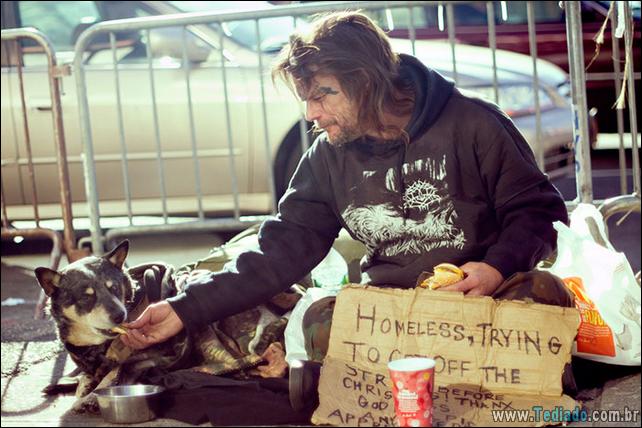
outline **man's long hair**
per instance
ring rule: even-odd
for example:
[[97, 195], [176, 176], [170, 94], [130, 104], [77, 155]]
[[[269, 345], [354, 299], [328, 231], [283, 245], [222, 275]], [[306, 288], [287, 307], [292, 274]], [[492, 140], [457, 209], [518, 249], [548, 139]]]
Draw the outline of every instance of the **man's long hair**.
[[414, 94], [409, 83], [405, 82], [399, 75], [400, 57], [392, 51], [387, 35], [364, 14], [357, 12], [337, 12], [322, 16], [313, 22], [312, 31], [306, 34], [295, 33], [290, 38], [289, 44], [284, 47], [272, 71], [273, 81], [279, 75], [295, 93], [307, 94], [311, 88], [314, 75], [333, 75], [339, 82], [344, 93], [359, 106], [358, 121], [361, 131], [375, 130], [379, 133], [387, 133], [397, 138], [402, 138], [407, 141], [408, 137], [404, 130], [394, 126], [384, 125], [383, 119], [385, 114], [393, 114], [403, 116], [411, 113], [414, 105]]

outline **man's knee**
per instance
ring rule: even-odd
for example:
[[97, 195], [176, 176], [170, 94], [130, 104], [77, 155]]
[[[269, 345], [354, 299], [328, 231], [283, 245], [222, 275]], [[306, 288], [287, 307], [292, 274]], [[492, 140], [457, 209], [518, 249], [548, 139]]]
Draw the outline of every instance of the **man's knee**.
[[306, 352], [309, 359], [313, 361], [322, 362], [327, 353], [334, 309], [336, 297], [325, 297], [313, 303], [306, 311], [303, 317], [302, 324]]
[[493, 293], [492, 297], [499, 300], [520, 300], [533, 303], [537, 303], [567, 307], [574, 307], [574, 298], [572, 293], [568, 289], [560, 278], [548, 272], [536, 270], [526, 272], [520, 272], [513, 275], [501, 284], [499, 288]]

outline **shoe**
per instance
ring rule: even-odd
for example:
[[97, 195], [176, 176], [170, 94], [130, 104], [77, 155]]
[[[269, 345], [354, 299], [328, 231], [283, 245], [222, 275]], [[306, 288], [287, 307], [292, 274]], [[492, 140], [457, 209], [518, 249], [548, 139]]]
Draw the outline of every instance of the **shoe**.
[[295, 411], [310, 410], [317, 407], [319, 403], [318, 385], [319, 383], [320, 371], [322, 364], [314, 361], [310, 361], [294, 359], [289, 366], [289, 398], [291, 406]]

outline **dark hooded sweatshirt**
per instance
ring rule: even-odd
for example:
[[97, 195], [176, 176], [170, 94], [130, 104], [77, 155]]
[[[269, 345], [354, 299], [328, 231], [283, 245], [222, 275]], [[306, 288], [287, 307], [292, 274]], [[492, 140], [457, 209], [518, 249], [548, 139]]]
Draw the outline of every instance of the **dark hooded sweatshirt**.
[[567, 212], [561, 196], [537, 166], [530, 148], [511, 120], [493, 104], [463, 94], [448, 81], [413, 57], [402, 54], [401, 74], [415, 86], [415, 107], [408, 126], [409, 142], [383, 142], [364, 138], [339, 147], [331, 146], [323, 133], [304, 155], [279, 206], [279, 214], [262, 225], [259, 234], [260, 250], [246, 252], [217, 272], [189, 285], [184, 293], [169, 300], [188, 330], [195, 330], [209, 323], [258, 305], [302, 278], [324, 258], [342, 226], [368, 248], [362, 264], [362, 282], [380, 286], [413, 287], [419, 274], [442, 262], [460, 265], [470, 261], [482, 261], [496, 268], [506, 279], [515, 272], [531, 270], [539, 260], [549, 255], [555, 247], [556, 237], [552, 221], [567, 221]]

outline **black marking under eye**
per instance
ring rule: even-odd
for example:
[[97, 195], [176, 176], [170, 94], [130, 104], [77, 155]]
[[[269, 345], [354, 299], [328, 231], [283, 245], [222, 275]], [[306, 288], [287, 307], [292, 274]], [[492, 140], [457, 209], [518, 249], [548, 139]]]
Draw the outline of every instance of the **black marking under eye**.
[[339, 93], [339, 92], [329, 87], [326, 87], [322, 86], [318, 88], [318, 91], [325, 95], [335, 95]]

